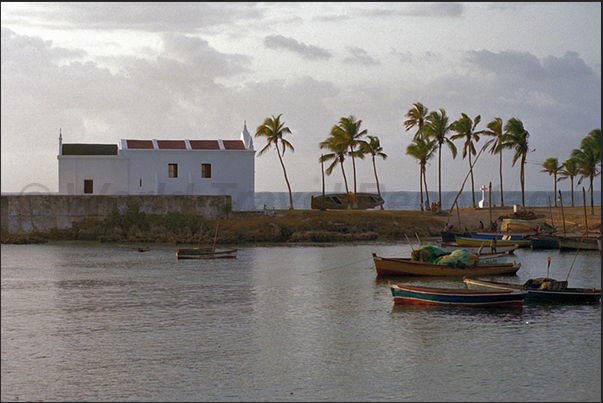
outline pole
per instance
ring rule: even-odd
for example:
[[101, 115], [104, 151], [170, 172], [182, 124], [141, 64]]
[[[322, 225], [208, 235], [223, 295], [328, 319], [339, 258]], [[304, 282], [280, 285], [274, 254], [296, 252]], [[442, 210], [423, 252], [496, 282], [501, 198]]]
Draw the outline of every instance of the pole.
[[566, 229], [565, 222], [564, 211], [563, 207], [561, 191], [559, 189], [558, 193], [559, 195], [559, 199], [562, 216], [563, 228], [563, 236], [566, 236]]
[[571, 271], [579, 251], [583, 240], [581, 237], [580, 243], [577, 250], [569, 270], [565, 280], [567, 282]]
[[582, 187], [583, 201], [584, 209], [584, 213], [585, 231], [585, 236], [588, 237], [588, 226], [587, 217], [586, 206], [585, 191], [584, 187]]

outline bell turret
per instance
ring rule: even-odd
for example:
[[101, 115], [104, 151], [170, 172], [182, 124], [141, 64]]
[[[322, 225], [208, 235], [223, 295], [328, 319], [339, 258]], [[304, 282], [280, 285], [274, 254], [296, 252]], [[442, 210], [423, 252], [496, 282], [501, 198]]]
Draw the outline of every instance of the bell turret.
[[244, 143], [246, 149], [249, 150], [254, 150], [252, 137], [248, 131], [246, 125], [246, 119], [244, 122], [244, 128], [242, 132], [241, 133], [241, 139]]

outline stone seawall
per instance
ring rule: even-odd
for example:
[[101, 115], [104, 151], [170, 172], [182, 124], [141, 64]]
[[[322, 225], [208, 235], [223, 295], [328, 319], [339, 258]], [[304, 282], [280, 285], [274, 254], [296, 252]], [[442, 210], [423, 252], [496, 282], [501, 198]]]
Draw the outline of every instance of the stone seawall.
[[73, 222], [89, 218], [93, 218], [102, 221], [115, 207], [122, 215], [130, 206], [138, 205], [141, 212], [149, 214], [165, 215], [171, 212], [202, 216], [212, 220], [222, 213], [230, 212], [231, 196], [155, 195], [125, 196], [104, 196], [92, 195], [88, 196], [78, 195], [2, 195], [1, 200], [1, 231], [3, 235], [13, 235], [28, 234], [34, 232], [44, 232], [54, 229], [66, 229], [71, 228]]

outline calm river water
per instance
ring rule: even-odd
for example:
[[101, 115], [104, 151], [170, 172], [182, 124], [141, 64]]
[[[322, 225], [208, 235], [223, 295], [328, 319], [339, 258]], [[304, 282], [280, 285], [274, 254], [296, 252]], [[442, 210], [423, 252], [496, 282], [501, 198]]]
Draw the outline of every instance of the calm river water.
[[[149, 252], [139, 253], [134, 245], [110, 245], [91, 242], [58, 242], [41, 245], [1, 245], [1, 401], [24, 401], [601, 401], [601, 306], [526, 306], [520, 311], [441, 308], [435, 309], [395, 307], [386, 280], [377, 279], [371, 256], [372, 251], [384, 256], [409, 256], [409, 243], [379, 243], [332, 246], [301, 246], [241, 247], [237, 259], [177, 261], [172, 246], [154, 244]], [[546, 256], [551, 257], [550, 276], [564, 280], [571, 266], [569, 286], [601, 288], [601, 257], [597, 251], [567, 252], [521, 249], [511, 258], [523, 264], [516, 276], [497, 277], [515, 282], [546, 275]], [[464, 287], [458, 279], [399, 279], [395, 282]]]

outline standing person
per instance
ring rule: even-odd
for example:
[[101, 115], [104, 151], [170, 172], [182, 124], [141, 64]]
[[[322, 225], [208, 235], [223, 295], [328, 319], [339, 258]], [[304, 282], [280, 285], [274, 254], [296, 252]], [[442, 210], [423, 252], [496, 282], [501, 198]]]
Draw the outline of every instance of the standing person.
[[490, 243], [491, 249], [491, 253], [496, 253], [496, 242], [497, 242], [495, 237], [493, 237], [491, 241], [491, 245]]
[[479, 224], [479, 229], [482, 230], [484, 229], [484, 225], [482, 221], [480, 219]]

